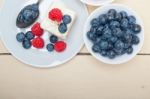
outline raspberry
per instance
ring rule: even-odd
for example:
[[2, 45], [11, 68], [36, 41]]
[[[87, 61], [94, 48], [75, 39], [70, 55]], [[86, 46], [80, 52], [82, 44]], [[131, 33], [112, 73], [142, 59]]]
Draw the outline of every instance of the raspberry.
[[55, 43], [54, 48], [57, 52], [63, 52], [66, 48], [67, 47], [66, 43], [62, 41], [59, 41]]
[[63, 17], [63, 15], [60, 9], [56, 8], [52, 9], [49, 13], [49, 18], [53, 21], [61, 22]]
[[39, 36], [43, 35], [44, 30], [41, 28], [40, 23], [36, 22], [38, 23], [34, 24], [32, 28], [31, 27], [32, 32], [35, 36]]
[[38, 37], [34, 39], [33, 38], [32, 43], [33, 47], [38, 48], [39, 49], [44, 47], [44, 40], [42, 38]]

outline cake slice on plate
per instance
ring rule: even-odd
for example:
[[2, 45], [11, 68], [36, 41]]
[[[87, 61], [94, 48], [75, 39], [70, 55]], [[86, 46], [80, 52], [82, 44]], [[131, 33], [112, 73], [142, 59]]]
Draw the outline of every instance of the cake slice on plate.
[[45, 30], [46, 30], [51, 33], [57, 36], [62, 39], [66, 39], [69, 33], [70, 29], [71, 29], [74, 22], [76, 18], [76, 13], [65, 6], [64, 3], [63, 3], [60, 1], [54, 1], [50, 6], [50, 7], [47, 12], [45, 18], [41, 23], [41, 27]]

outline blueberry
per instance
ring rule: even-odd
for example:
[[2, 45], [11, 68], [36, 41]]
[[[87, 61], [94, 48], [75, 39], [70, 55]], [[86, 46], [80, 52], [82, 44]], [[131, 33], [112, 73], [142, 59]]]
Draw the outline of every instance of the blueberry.
[[31, 7], [32, 10], [36, 12], [37, 10], [38, 12], [38, 8], [39, 8], [37, 4], [33, 4]]
[[97, 39], [96, 37], [95, 43], [100, 43], [102, 40], [102, 38], [98, 37]]
[[130, 34], [124, 33], [123, 38], [124, 42], [131, 43], [132, 41], [132, 35]]
[[117, 37], [121, 37], [123, 34], [122, 30], [119, 28], [114, 28], [112, 31], [113, 35]]
[[141, 31], [141, 26], [137, 24], [135, 24], [134, 26], [133, 24], [133, 29], [134, 33], [140, 33]]
[[58, 37], [54, 35], [51, 35], [50, 38], [49, 38], [51, 43], [56, 43], [58, 41]]
[[39, 9], [38, 11], [39, 8], [37, 4], [33, 4], [28, 6], [24, 9], [23, 9], [22, 13], [24, 17], [29, 18], [28, 20], [31, 19], [37, 18], [39, 15]]
[[97, 53], [98, 52], [100, 51], [100, 48], [98, 44], [94, 44], [92, 47], [93, 52]]
[[136, 22], [136, 18], [133, 16], [128, 16], [127, 19], [128, 17], [129, 24], [135, 24]]
[[96, 18], [95, 18], [90, 22], [92, 23], [90, 23], [92, 27], [98, 27], [99, 25], [99, 20]]
[[98, 37], [95, 38], [97, 38], [101, 37], [103, 33], [101, 32], [97, 32], [94, 34]]
[[118, 28], [120, 27], [120, 23], [117, 21], [111, 21], [110, 24], [111, 29]]
[[133, 52], [133, 48], [131, 47], [127, 49], [127, 54], [132, 54]]
[[63, 18], [63, 23], [65, 24], [69, 24], [72, 20], [70, 16], [68, 15], [64, 15]]
[[116, 48], [112, 50], [118, 55], [123, 55], [125, 53], [124, 49], [116, 49]]
[[133, 31], [129, 29], [128, 29], [124, 32], [127, 34], [133, 34]]
[[111, 50], [113, 49], [113, 44], [111, 43], [108, 44], [108, 49]]
[[110, 59], [114, 59], [116, 55], [114, 51], [109, 51], [107, 54], [107, 55]]
[[125, 17], [124, 19], [122, 19], [120, 24], [121, 24], [122, 29], [127, 29], [128, 27], [128, 21]]
[[96, 31], [96, 32], [98, 35], [102, 35], [103, 33], [102, 34], [103, 26], [99, 26]]
[[25, 35], [25, 37], [29, 40], [35, 39], [34, 38], [35, 36], [34, 35], [31, 31], [28, 31]]
[[127, 49], [133, 45], [130, 43], [125, 43], [124, 46], [125, 49]]
[[32, 11], [32, 16], [33, 20], [39, 16], [39, 13], [38, 13], [34, 11]]
[[58, 28], [59, 32], [63, 34], [67, 31], [67, 25], [63, 23], [61, 23]]
[[109, 13], [107, 14], [116, 15], [117, 11], [114, 9], [111, 9], [107, 12]]
[[93, 27], [91, 27], [90, 30], [91, 33], [94, 34], [97, 32], [97, 29]]
[[138, 36], [134, 35], [132, 37], [132, 44], [136, 44], [135, 45], [139, 44], [140, 40]]
[[104, 14], [103, 14], [99, 16], [99, 20], [100, 24], [104, 25], [105, 24], [107, 23], [107, 16]]
[[109, 39], [104, 35], [102, 35], [101, 38], [103, 41], [107, 41]]
[[31, 22], [33, 18], [33, 14], [32, 11], [28, 10], [24, 10], [23, 15], [25, 24], [26, 23], [30, 23]]
[[119, 39], [116, 37], [112, 37], [108, 40], [112, 43], [114, 43]]
[[104, 50], [108, 49], [108, 45], [109, 45], [107, 41], [101, 41], [99, 45], [100, 47], [100, 49]]
[[103, 31], [108, 30], [106, 29], [110, 29], [109, 26], [109, 24], [105, 24], [103, 27]]
[[19, 42], [23, 42], [23, 41], [25, 37], [25, 35], [22, 31], [20, 34], [19, 32], [16, 36], [17, 41]]
[[115, 48], [118, 49], [123, 49], [124, 47], [124, 43], [122, 41], [118, 40], [115, 44]]
[[17, 18], [18, 21], [22, 23], [24, 22], [24, 18], [22, 14], [19, 14]]
[[107, 39], [112, 37], [112, 34], [110, 29], [106, 29], [108, 30], [104, 30], [103, 33], [103, 37]]
[[31, 41], [27, 39], [23, 40], [22, 44], [23, 48], [28, 49], [31, 47]]
[[114, 20], [114, 15], [108, 14], [107, 16], [107, 20], [110, 21]]
[[93, 42], [97, 41], [96, 40], [96, 35], [89, 31], [88, 33], [87, 31], [87, 35], [88, 39], [92, 41]]
[[103, 50], [99, 53], [103, 56], [107, 56], [107, 52], [104, 50]]
[[48, 44], [46, 47], [49, 52], [52, 52], [54, 49], [54, 45], [52, 44]]
[[122, 18], [121, 14], [119, 13], [118, 12], [115, 16], [115, 20], [116, 20], [120, 22]]
[[126, 18], [128, 16], [127, 12], [123, 11], [120, 12], [122, 18]]

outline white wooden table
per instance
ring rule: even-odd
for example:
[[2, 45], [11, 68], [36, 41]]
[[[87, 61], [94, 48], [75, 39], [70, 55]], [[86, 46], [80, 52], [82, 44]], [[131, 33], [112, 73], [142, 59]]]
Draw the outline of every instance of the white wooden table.
[[[61, 66], [54, 68], [47, 69], [43, 69], [33, 68], [29, 66], [24, 64], [17, 60], [8, 52], [0, 40], [0, 99], [150, 99], [150, 15], [149, 11], [150, 7], [150, 0], [117, 0], [114, 2], [127, 5], [133, 8], [142, 18], [144, 22], [145, 30], [145, 40], [144, 45], [140, 53], [131, 61], [125, 64], [119, 65], [107, 65], [102, 63], [98, 61], [90, 55], [88, 51], [84, 47], [76, 57], [67, 63]], [[91, 13], [96, 7], [87, 6]], [[0, 0], [1, 5], [3, 0]]]

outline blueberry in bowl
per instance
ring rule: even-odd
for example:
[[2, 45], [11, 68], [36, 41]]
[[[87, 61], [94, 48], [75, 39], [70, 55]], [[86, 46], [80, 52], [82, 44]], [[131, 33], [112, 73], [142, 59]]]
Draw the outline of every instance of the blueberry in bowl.
[[120, 4], [110, 4], [97, 9], [90, 15], [85, 24], [84, 29], [84, 41], [87, 48], [90, 53], [97, 59], [105, 63], [110, 64], [119, 64], [127, 62], [137, 55], [136, 54], [141, 50], [144, 40], [144, 29], [142, 19], [136, 14], [137, 13], [128, 7]]

